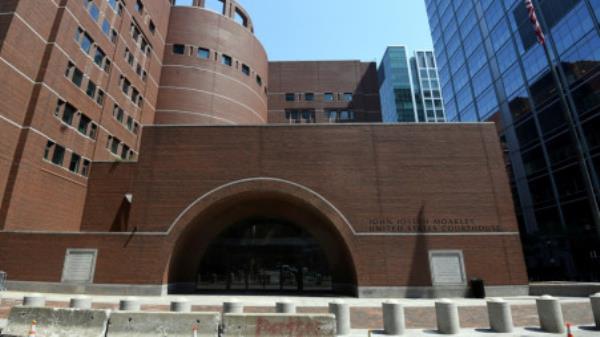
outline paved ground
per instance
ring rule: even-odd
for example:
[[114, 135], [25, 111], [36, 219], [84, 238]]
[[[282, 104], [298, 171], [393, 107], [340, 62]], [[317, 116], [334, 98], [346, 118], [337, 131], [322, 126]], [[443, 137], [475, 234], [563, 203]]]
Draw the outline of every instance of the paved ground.
[[[352, 329], [357, 329], [356, 333], [366, 337], [367, 330], [381, 329], [383, 325], [381, 307], [381, 303], [388, 299], [368, 299], [344, 298], [343, 300], [350, 304]], [[424, 336], [431, 335], [436, 324], [434, 309], [434, 300], [426, 299], [397, 299], [405, 306], [407, 328], [416, 330], [409, 332], [407, 336]], [[539, 326], [534, 297], [514, 297], [505, 299], [512, 305], [514, 322], [516, 326], [529, 329], [519, 331], [509, 336], [542, 336], [533, 329]], [[483, 329], [489, 327], [485, 301], [473, 299], [456, 299], [459, 309], [462, 328]], [[566, 321], [578, 326], [591, 327], [594, 321], [589, 301], [585, 298], [562, 298], [561, 302]], [[328, 311], [327, 304], [337, 298], [318, 297], [287, 297], [287, 299], [297, 304], [298, 312], [324, 313]], [[283, 298], [264, 296], [238, 296], [235, 298], [244, 303], [246, 312], [274, 312], [274, 303]], [[222, 302], [232, 300], [232, 296], [185, 296], [193, 305], [193, 311], [220, 311]], [[149, 311], [168, 311], [170, 301], [179, 297], [175, 296], [164, 296], [162, 297], [138, 297], [142, 303], [142, 310]], [[12, 306], [20, 304], [24, 293], [16, 292], [2, 292], [0, 302], [0, 319], [6, 319]], [[94, 308], [116, 309], [120, 298], [115, 296], [93, 296]], [[66, 307], [72, 295], [58, 294], [47, 294], [47, 306]], [[600, 336], [600, 332], [588, 329], [578, 330], [574, 337]], [[464, 336], [489, 336], [490, 334], [484, 330], [464, 332]], [[492, 336], [502, 337], [500, 333]], [[545, 336], [553, 336], [549, 334], [541, 334]]]

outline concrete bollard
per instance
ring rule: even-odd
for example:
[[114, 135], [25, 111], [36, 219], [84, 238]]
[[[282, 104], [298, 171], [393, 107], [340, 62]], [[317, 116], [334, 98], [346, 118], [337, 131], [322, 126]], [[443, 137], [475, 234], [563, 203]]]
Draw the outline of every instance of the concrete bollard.
[[44, 307], [46, 303], [46, 301], [45, 297], [40, 294], [36, 293], [24, 296], [23, 301], [23, 306], [36, 307]]
[[139, 301], [136, 297], [128, 297], [119, 301], [119, 310], [122, 311], [140, 311], [141, 307], [141, 305]]
[[170, 307], [170, 311], [172, 312], [176, 312], [187, 313], [191, 312], [192, 307], [191, 304], [187, 299], [183, 298], [179, 298], [172, 301], [171, 300]]
[[290, 301], [288, 300], [282, 300], [284, 301], [277, 302], [275, 306], [276, 308], [276, 312], [279, 313], [293, 314], [296, 313], [296, 305]]
[[596, 293], [590, 297], [593, 314], [596, 326], [597, 329], [600, 330], [600, 293]]
[[383, 317], [384, 325], [384, 333], [387, 335], [392, 335], [394, 336], [403, 335], [405, 330], [405, 324], [404, 307], [399, 302], [395, 301], [387, 301], [382, 304]]
[[543, 331], [550, 333], [565, 333], [565, 326], [564, 319], [561, 307], [558, 299], [548, 295], [544, 295], [536, 300], [536, 304], [540, 323], [540, 326]]
[[436, 302], [435, 305], [436, 316], [437, 322], [438, 332], [442, 334], [458, 334], [460, 331], [460, 325], [458, 309], [457, 305], [449, 299], [443, 299]]
[[92, 300], [90, 297], [84, 296], [78, 296], [70, 299], [70, 308], [86, 310], [91, 309], [92, 305]]
[[339, 336], [349, 335], [351, 330], [349, 305], [341, 301], [335, 301], [330, 303], [329, 304], [329, 312], [335, 315], [336, 321], [336, 334]]
[[490, 325], [491, 330], [498, 333], [509, 333], [513, 331], [514, 327], [512, 316], [511, 307], [505, 300], [497, 298], [492, 298], [487, 301], [487, 306]]
[[223, 304], [223, 313], [232, 313], [239, 314], [243, 313], [244, 309], [244, 307], [242, 303], [236, 299], [232, 299], [231, 301], [225, 302]]

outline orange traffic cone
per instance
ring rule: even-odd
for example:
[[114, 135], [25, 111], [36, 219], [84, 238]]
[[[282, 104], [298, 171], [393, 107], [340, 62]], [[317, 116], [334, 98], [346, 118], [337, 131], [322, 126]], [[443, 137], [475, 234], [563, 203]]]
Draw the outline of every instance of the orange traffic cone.
[[36, 329], [37, 322], [34, 319], [31, 324], [31, 327], [29, 332], [28, 337], [36, 337], [37, 332]]
[[574, 336], [571, 331], [571, 324], [569, 323], [566, 324], [567, 330], [567, 337], [574, 337]]
[[192, 328], [193, 336], [194, 337], [198, 337], [198, 327], [195, 323]]

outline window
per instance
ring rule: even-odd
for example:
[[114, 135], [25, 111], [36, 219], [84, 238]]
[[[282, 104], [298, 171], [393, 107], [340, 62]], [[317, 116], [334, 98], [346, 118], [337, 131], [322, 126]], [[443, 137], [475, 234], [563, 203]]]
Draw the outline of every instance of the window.
[[179, 44], [174, 44], [173, 47], [173, 52], [174, 54], [183, 55], [185, 52], [185, 45]]
[[232, 66], [232, 58], [230, 56], [223, 54], [221, 60], [221, 62], [223, 65]]
[[131, 86], [131, 84], [129, 80], [123, 77], [121, 77], [121, 86], [123, 93], [125, 93], [127, 95], [129, 94], [129, 90]]
[[54, 151], [51, 162], [55, 164], [61, 166], [63, 165], [65, 152], [65, 148], [59, 145], [55, 144], [54, 145]]
[[87, 177], [89, 175], [90, 161], [86, 159], [84, 159], [81, 173], [82, 176]]
[[128, 116], [127, 121], [127, 129], [130, 131], [132, 131], [133, 127], [133, 118], [130, 116]]
[[73, 118], [77, 110], [77, 109], [70, 104], [68, 103], [66, 103], [64, 109], [62, 119], [63, 122], [69, 125], [72, 125], [73, 121]]
[[111, 26], [110, 23], [107, 19], [104, 19], [102, 25], [102, 30], [105, 35], [109, 37], [110, 37], [111, 30]]
[[55, 143], [49, 140], [48, 139], [44, 152], [44, 159], [48, 160], [50, 158], [50, 154], [55, 144]]
[[112, 153], [114, 154], [118, 154], [118, 152], [120, 141], [118, 138], [114, 137], [113, 136], [110, 142], [110, 148]]
[[353, 99], [353, 94], [351, 93], [344, 93], [343, 96], [344, 100], [348, 102], [351, 102]]
[[258, 74], [256, 77], [256, 83], [260, 86], [262, 86], [262, 79]]
[[133, 133], [137, 135], [139, 131], [139, 124], [136, 122], [134, 122], [133, 131]]
[[112, 43], [116, 43], [118, 38], [118, 34], [117, 34], [116, 30], [112, 29], [110, 39]]
[[88, 81], [88, 85], [86, 90], [86, 94], [91, 98], [94, 98], [95, 96], [97, 87], [96, 86], [92, 81]]
[[242, 64], [242, 71], [246, 76], [250, 76], [250, 67], [244, 64]]
[[92, 46], [93, 45], [93, 41], [90, 36], [86, 33], [80, 28], [78, 28], [77, 31], [76, 36], [76, 40], [80, 46], [81, 49], [87, 54], [89, 54]]
[[199, 58], [204, 59], [209, 59], [210, 57], [210, 51], [208, 49], [202, 48], [198, 48], [197, 55]]
[[134, 87], [132, 91], [131, 100], [135, 103], [137, 103], [140, 96], [139, 95], [139, 91], [135, 88]]
[[85, 115], [82, 114], [80, 118], [79, 124], [78, 127], [78, 131], [83, 134], [86, 135], [88, 134], [88, 130], [91, 123], [91, 119]]
[[83, 79], [83, 73], [78, 69], [77, 69], [73, 63], [69, 62], [68, 65], [65, 75], [67, 78], [71, 79], [72, 83], [79, 87], [81, 86]]
[[334, 94], [329, 92], [330, 93], [324, 93], [324, 101], [329, 102], [335, 101], [334, 100]]
[[124, 144], [122, 147], [121, 154], [121, 158], [123, 159], [127, 159], [129, 154], [129, 148], [128, 146]]
[[285, 96], [285, 100], [289, 102], [295, 101], [295, 94], [293, 93], [286, 93]]
[[81, 160], [81, 156], [75, 153], [72, 153], [71, 158], [70, 164], [69, 165], [69, 169], [71, 172], [78, 173]]
[[124, 116], [124, 112], [119, 106], [115, 105], [114, 108], [113, 112], [113, 116], [121, 123], [123, 122]]
[[94, 21], [98, 21], [100, 13], [99, 9], [95, 3], [93, 1], [89, 0], [88, 1], [88, 12]]
[[99, 89], [97, 93], [96, 100], [96, 102], [97, 104], [102, 106], [104, 102], [104, 99], [105, 95], [104, 91], [103, 91]]
[[89, 132], [89, 136], [90, 138], [95, 140], [97, 137], [97, 128], [98, 128], [96, 124], [95, 123], [91, 123], [90, 131]]
[[156, 30], [156, 27], [153, 21], [151, 19], [149, 22], [149, 29], [152, 34], [154, 34]]
[[111, 7], [111, 8], [116, 9], [117, 7], [117, 0], [108, 0], [108, 2]]
[[134, 7], [135, 11], [141, 14], [143, 13], [144, 6], [142, 2], [140, 0], [136, 0]]
[[305, 93], [305, 101], [314, 101], [314, 93]]
[[106, 55], [100, 48], [96, 48], [96, 53], [94, 59], [95, 64], [102, 68], [103, 66], [104, 61], [106, 57]]
[[330, 110], [326, 113], [330, 123], [335, 123], [337, 121], [338, 113], [336, 110]]
[[234, 21], [243, 26], [246, 27], [248, 26], [248, 20], [246, 16], [238, 9], [236, 7], [234, 15]]

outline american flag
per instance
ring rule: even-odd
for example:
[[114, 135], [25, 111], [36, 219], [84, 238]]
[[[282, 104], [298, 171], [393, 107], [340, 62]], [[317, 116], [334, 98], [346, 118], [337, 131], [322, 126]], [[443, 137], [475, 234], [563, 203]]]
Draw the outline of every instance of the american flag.
[[532, 2], [532, 0], [525, 0], [526, 7], [528, 11], [528, 15], [531, 22], [534, 28], [537, 39], [540, 44], [545, 44], [545, 37], [537, 17], [535, 8]]

